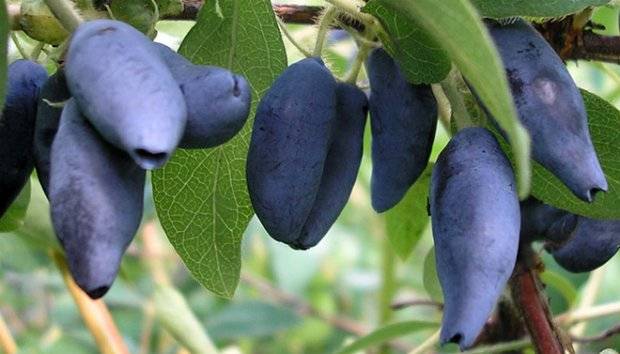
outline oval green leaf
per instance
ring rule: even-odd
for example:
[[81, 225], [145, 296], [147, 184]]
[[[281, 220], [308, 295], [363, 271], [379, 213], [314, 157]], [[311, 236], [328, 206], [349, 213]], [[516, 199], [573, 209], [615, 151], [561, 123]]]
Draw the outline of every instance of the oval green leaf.
[[[242, 235], [253, 213], [247, 191], [245, 176], [245, 163], [253, 119], [250, 119], [242, 131], [228, 143], [212, 149], [202, 150], [179, 150], [166, 166], [153, 174], [154, 197], [159, 218], [170, 241], [194, 277], [204, 286], [216, 294], [225, 297], [232, 297], [239, 281], [241, 257], [240, 250]], [[253, 106], [251, 117], [260, 98], [279, 74], [286, 66], [286, 54], [270, 0], [235, 0], [231, 1], [207, 1], [203, 7], [194, 26], [181, 45], [180, 52], [195, 63], [222, 66], [245, 76], [253, 89]]]
[[414, 249], [421, 237], [430, 219], [428, 215], [427, 206], [428, 194], [432, 169], [434, 164], [430, 163], [416, 182], [409, 190], [403, 199], [396, 206], [385, 213], [385, 217], [387, 236], [394, 251], [402, 260], [406, 260]]
[[122, 1], [113, 1], [110, 6], [111, 11], [115, 19], [125, 22], [129, 24], [151, 38], [153, 38], [156, 34], [155, 26], [159, 18], [159, 12], [156, 3], [151, 0], [124, 0]]
[[410, 82], [417, 84], [427, 84], [440, 82], [446, 77], [451, 68], [451, 62], [443, 48], [423, 29], [413, 22], [408, 20], [398, 12], [383, 6], [375, 1], [371, 1], [364, 7], [364, 11], [377, 17], [388, 34], [387, 38], [381, 38], [386, 50], [394, 57]]
[[440, 285], [436, 268], [435, 249], [433, 246], [429, 251], [425, 258], [424, 262], [423, 277], [423, 283], [424, 287], [431, 299], [437, 302], [443, 302], [443, 293]]
[[0, 219], [0, 232], [8, 232], [19, 229], [20, 227], [24, 225], [24, 222], [30, 201], [31, 191], [30, 181], [29, 180], [16, 199], [5, 213]]

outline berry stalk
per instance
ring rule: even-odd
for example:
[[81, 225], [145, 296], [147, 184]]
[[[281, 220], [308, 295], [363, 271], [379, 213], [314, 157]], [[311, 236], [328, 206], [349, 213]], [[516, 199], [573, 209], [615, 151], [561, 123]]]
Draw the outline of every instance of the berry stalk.
[[565, 343], [551, 315], [549, 307], [543, 291], [541, 282], [535, 265], [538, 261], [534, 252], [530, 247], [523, 247], [520, 251], [515, 269], [510, 284], [511, 292], [515, 303], [520, 311], [529, 333], [533, 344], [537, 353], [544, 354], [560, 354], [568, 351], [573, 352], [571, 343]]

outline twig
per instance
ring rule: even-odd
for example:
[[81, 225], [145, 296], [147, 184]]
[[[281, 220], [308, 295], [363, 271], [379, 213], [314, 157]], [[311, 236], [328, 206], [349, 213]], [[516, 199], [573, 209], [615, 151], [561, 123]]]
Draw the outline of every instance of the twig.
[[[371, 219], [370, 229], [372, 234], [381, 238], [381, 278], [382, 280], [378, 295], [377, 307], [379, 320], [379, 325], [383, 326], [390, 322], [393, 318], [394, 312], [391, 307], [391, 303], [398, 289], [398, 281], [396, 272], [397, 264], [396, 254], [392, 247], [392, 243], [388, 239], [388, 229], [384, 218], [374, 215]], [[387, 343], [383, 343], [376, 351], [377, 354], [388, 354], [392, 352]]]
[[2, 315], [0, 313], [0, 348], [2, 348], [3, 352], [7, 354], [14, 354], [18, 352], [18, 348], [14, 339]]
[[347, 74], [343, 80], [348, 83], [355, 85], [357, 82], [358, 77], [364, 63], [369, 53], [373, 48], [370, 43], [362, 42], [358, 42], [359, 49], [354, 61], [349, 72]]
[[[586, 310], [593, 306], [600, 291], [605, 273], [605, 268], [600, 268], [590, 273], [588, 280], [582, 294], [581, 299], [577, 307], [578, 310]], [[572, 336], [577, 337], [583, 336], [587, 327], [587, 322], [583, 322], [576, 325], [570, 332]], [[575, 350], [579, 352], [579, 344], [575, 345]]]
[[572, 352], [572, 346], [565, 344], [558, 329], [551, 316], [547, 301], [545, 297], [539, 277], [536, 265], [540, 261], [530, 246], [523, 246], [519, 253], [517, 264], [510, 282], [511, 292], [515, 303], [520, 311], [529, 333], [533, 344], [538, 354], [561, 354], [568, 350]]
[[602, 341], [610, 338], [616, 335], [620, 334], [620, 325], [617, 325], [609, 329], [598, 335], [587, 337], [582, 337], [572, 336], [573, 341], [583, 343], [589, 342]]
[[[277, 16], [286, 23], [312, 25], [316, 24], [325, 7], [321, 6], [292, 5], [281, 4], [279, 5], [273, 5], [273, 9]], [[163, 16], [162, 19], [171, 20], [196, 20], [199, 11], [203, 4], [204, 0], [183, 0], [183, 9], [180, 13]], [[364, 31], [364, 25], [350, 16], [344, 15], [339, 15], [338, 21], [349, 27], [359, 31]]]
[[620, 36], [605, 36], [594, 33], [591, 28], [575, 28], [574, 16], [568, 16], [559, 21], [550, 21], [535, 25], [537, 29], [560, 55], [565, 60], [578, 60], [580, 59], [614, 63], [620, 64]]
[[320, 57], [323, 49], [327, 34], [338, 13], [338, 8], [331, 6], [326, 8], [319, 21], [319, 28], [315, 45], [312, 55], [314, 56]]
[[585, 31], [576, 39], [577, 43], [574, 44], [574, 50], [565, 59], [581, 59], [590, 60], [620, 64], [620, 36], [603, 36], [590, 31]]
[[77, 285], [73, 280], [69, 272], [64, 256], [58, 252], [54, 250], [52, 257], [57, 266], [68, 289], [87, 327], [93, 336], [98, 347], [101, 353], [108, 354], [130, 354], [122, 338], [105, 303], [101, 300], [91, 300]]
[[398, 301], [391, 304], [391, 308], [394, 310], [400, 310], [408, 307], [419, 306], [430, 306], [435, 307], [441, 310], [443, 308], [443, 304], [439, 302], [431, 300], [421, 300], [415, 299], [413, 300], [408, 300]]
[[458, 130], [473, 126], [475, 125], [464, 101], [463, 96], [459, 91], [457, 86], [457, 82], [460, 78], [460, 74], [456, 70], [452, 70], [450, 74], [441, 82], [441, 86], [450, 103], [452, 113], [452, 117], [455, 121]]
[[18, 37], [17, 36], [16, 32], [11, 32], [10, 37], [11, 35], [11, 39], [19, 53], [20, 53], [20, 56], [24, 59], [28, 59], [30, 58], [24, 47], [21, 44]]
[[451, 126], [452, 108], [449, 100], [440, 84], [431, 84], [432, 91], [437, 101], [438, 107], [438, 117], [440, 122], [447, 133], [450, 134], [451, 132]]
[[[285, 292], [272, 286], [269, 282], [246, 272], [241, 272], [241, 280], [261, 293], [264, 298], [268, 298], [278, 303], [292, 307], [300, 316], [312, 316], [318, 318], [327, 323], [346, 332], [360, 337], [369, 333], [371, 329], [349, 318], [338, 316], [339, 317], [323, 314], [302, 300], [291, 294]], [[411, 349], [408, 345], [393, 341], [389, 343], [395, 349], [406, 352]]]
[[290, 31], [286, 28], [286, 22], [285, 24], [283, 20], [278, 17], [276, 17], [276, 19], [280, 28], [280, 29], [285, 36], [289, 41], [294, 46], [306, 57], [311, 57], [312, 53], [304, 48], [293, 36]]
[[68, 0], [45, 0], [45, 4], [47, 5], [54, 15], [68, 32], [72, 32], [81, 24], [82, 20], [81, 16], [76, 9], [75, 5], [72, 1]]
[[[569, 16], [560, 21], [551, 21], [535, 26], [561, 55], [564, 60], [592, 60], [620, 64], [620, 36], [606, 36], [597, 34], [588, 29], [582, 29], [574, 30], [572, 16]], [[280, 5], [273, 5], [275, 13], [286, 23], [309, 24], [316, 24], [316, 19], [324, 8], [320, 6]], [[184, 9], [181, 13], [168, 16], [163, 19], [188, 20], [195, 20], [198, 12], [203, 3], [203, 0], [183, 0]], [[346, 25], [359, 31], [365, 30], [363, 24], [347, 16], [342, 16], [338, 19]]]
[[609, 303], [595, 306], [582, 310], [572, 311], [562, 314], [556, 317], [556, 321], [561, 324], [567, 326], [580, 322], [587, 321], [597, 318], [607, 316], [620, 314], [620, 302]]
[[38, 61], [40, 55], [45, 45], [45, 43], [41, 42], [39, 42], [33, 49], [29, 57], [30, 59], [34, 61]]
[[320, 16], [324, 8], [320, 6], [291, 5], [290, 5], [274, 5], [273, 7], [274, 11], [283, 21], [287, 23], [306, 24], [315, 24]]

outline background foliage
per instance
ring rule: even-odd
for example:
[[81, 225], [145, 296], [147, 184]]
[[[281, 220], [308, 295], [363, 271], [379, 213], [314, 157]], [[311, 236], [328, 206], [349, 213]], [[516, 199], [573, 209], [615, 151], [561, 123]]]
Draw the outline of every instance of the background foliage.
[[[152, 176], [155, 193], [148, 192], [143, 227], [124, 260], [121, 275], [105, 299], [131, 353], [182, 353], [185, 347], [199, 353], [212, 342], [227, 353], [352, 353], [393, 341], [381, 350], [399, 352], [415, 348], [437, 332], [441, 312], [434, 302], [441, 302], [441, 292], [437, 281], [425, 196], [428, 189], [428, 170], [399, 206], [382, 216], [373, 212], [369, 200], [370, 161], [368, 138], [363, 164], [349, 204], [323, 243], [303, 254], [271, 240], [251, 213], [243, 176], [250, 125], [230, 143], [215, 149], [195, 152], [179, 151], [167, 167]], [[0, 310], [20, 346], [20, 353], [94, 353], [98, 352], [48, 252], [57, 247], [49, 221], [47, 204], [35, 177], [7, 216], [0, 221]], [[254, 106], [281, 70], [304, 56], [280, 34], [268, 0], [238, 0], [230, 1], [208, 1], [196, 22], [164, 21], [157, 24], [157, 40], [176, 48], [194, 62], [228, 67], [247, 76], [253, 84]], [[405, 68], [412, 82], [439, 82], [448, 74], [450, 59], [490, 97], [506, 89], [488, 70], [500, 70], [497, 62], [469, 61], [469, 56], [491, 51], [474, 17], [464, 27], [451, 22], [451, 16], [438, 23], [403, 23], [419, 14], [444, 13], [435, 8], [437, 1], [418, 1], [416, 5], [398, 5], [396, 1], [378, 0], [365, 10], [381, 19], [394, 45], [388, 48], [402, 62], [433, 60], [437, 66], [410, 65]], [[617, 218], [620, 212], [617, 192], [620, 169], [616, 142], [608, 137], [620, 134], [620, 70], [614, 66], [582, 62], [569, 66], [579, 86], [606, 100], [586, 93], [592, 132], [613, 192], [586, 208], [557, 186], [540, 168], [534, 168], [534, 194], [545, 200], [591, 216]], [[620, 299], [620, 257], [616, 256], [606, 266], [589, 275], [572, 275], [559, 268], [550, 257], [544, 256], [548, 269], [544, 274], [554, 315]], [[471, 1], [486, 16], [526, 15], [536, 17], [560, 16], [607, 1], [475, 1]], [[341, 31], [332, 31], [325, 54], [329, 66], [340, 78], [347, 72], [356, 49], [353, 41]], [[596, 318], [577, 330], [583, 335], [595, 335], [617, 323], [617, 316]], [[600, 7], [594, 19], [606, 25], [610, 34], [618, 34], [618, 9]], [[317, 28], [289, 24], [288, 29], [305, 48], [312, 48]], [[584, 353], [608, 348], [620, 348], [620, 339], [583, 345]], [[449, 140], [447, 132], [438, 128], [433, 160]], [[472, 15], [473, 10], [460, 1], [444, 2], [464, 6], [452, 16]], [[0, 0], [0, 39], [7, 30], [3, 4]], [[37, 44], [18, 32], [19, 41], [29, 50]], [[497, 110], [510, 111], [500, 97], [495, 97]], [[422, 33], [423, 43], [413, 43], [407, 38]], [[16, 47], [10, 45], [9, 60], [19, 57]], [[413, 300], [422, 302], [415, 306], [392, 307]], [[454, 352], [457, 348], [447, 345], [441, 352]], [[1, 53], [5, 43], [0, 41], [0, 61], [7, 57]], [[323, 4], [318, 1], [297, 1], [304, 4]], [[472, 48], [468, 51], [455, 56], [460, 48]]]

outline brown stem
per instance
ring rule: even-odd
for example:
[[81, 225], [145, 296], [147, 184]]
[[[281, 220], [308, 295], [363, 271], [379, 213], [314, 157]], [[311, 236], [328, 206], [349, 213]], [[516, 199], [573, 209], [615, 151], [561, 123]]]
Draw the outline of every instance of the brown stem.
[[[314, 24], [322, 11], [324, 7], [320, 6], [290, 5], [273, 5], [274, 12], [285, 22], [289, 23], [304, 24]], [[179, 20], [195, 20], [200, 9], [205, 1], [201, 0], [183, 0], [183, 11], [177, 14], [166, 16], [162, 19]]]
[[520, 250], [516, 266], [510, 281], [510, 286], [513, 299], [517, 306], [525, 323], [537, 353], [542, 354], [561, 354], [566, 351], [573, 352], [572, 345], [562, 337], [562, 333], [554, 322], [549, 308], [548, 303], [543, 291], [543, 286], [539, 277], [539, 272], [542, 264], [532, 249], [529, 245], [523, 245]]
[[584, 26], [576, 26], [574, 16], [569, 16], [559, 21], [551, 21], [536, 25], [537, 29], [560, 55], [565, 60], [590, 60], [620, 64], [620, 36], [606, 36], [594, 33], [592, 30], [598, 26], [596, 24], [588, 23]]
[[[590, 60], [620, 64], [620, 36], [605, 36], [594, 33], [590, 28], [575, 28], [573, 21], [573, 16], [568, 16], [560, 21], [551, 21], [536, 25], [539, 30], [561, 56], [565, 60]], [[273, 5], [274, 11], [285, 23], [304, 24], [314, 24], [324, 8], [320, 6], [286, 5]], [[185, 20], [195, 20], [199, 10], [203, 4], [203, 0], [183, 0], [184, 9], [181, 13], [165, 17], [164, 19]], [[362, 31], [363, 25], [349, 18], [341, 17], [340, 21], [347, 26]]]
[[570, 59], [583, 59], [620, 64], [620, 36], [604, 36], [596, 34], [590, 31], [583, 32], [577, 39], [579, 41], [574, 50], [571, 54]]
[[[322, 6], [293, 5], [280, 4], [282, 5], [273, 5], [273, 9], [276, 15], [282, 19], [286, 23], [311, 25], [316, 23], [324, 9]], [[183, 0], [183, 10], [179, 13], [165, 16], [161, 19], [168, 20], [195, 20], [204, 1], [202, 0]], [[362, 24], [346, 16], [341, 16], [337, 19], [345, 25], [362, 32], [364, 28]]]
[[98, 347], [101, 353], [108, 354], [130, 354], [107, 307], [102, 300], [93, 300], [77, 286], [70, 274], [65, 260], [63, 255], [54, 250], [52, 257], [57, 267], [61, 273], [63, 279], [87, 327], [93, 336]]
[[323, 7], [319, 6], [288, 5], [273, 5], [273, 9], [277, 16], [281, 18], [284, 22], [288, 23], [305, 24], [315, 24], [323, 10]]

